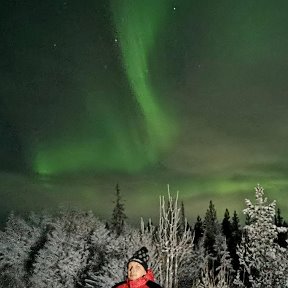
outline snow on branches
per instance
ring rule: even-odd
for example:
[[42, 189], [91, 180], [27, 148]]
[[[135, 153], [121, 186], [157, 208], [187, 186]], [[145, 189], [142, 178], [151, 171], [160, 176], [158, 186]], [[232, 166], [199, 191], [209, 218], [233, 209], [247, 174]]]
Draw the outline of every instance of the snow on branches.
[[[276, 206], [276, 201], [269, 203], [264, 195], [264, 190], [259, 184], [255, 189], [255, 201], [254, 205], [248, 198], [245, 201], [247, 208], [243, 210], [243, 213], [249, 216], [249, 224], [244, 227], [244, 232], [242, 237], [242, 241], [238, 248], [237, 254], [238, 253], [240, 264], [242, 270], [238, 272], [238, 276], [234, 284], [242, 285], [249, 282], [252, 287], [269, 287], [274, 288], [279, 287], [285, 287], [287, 280], [287, 252], [285, 248], [281, 248], [275, 241], [279, 231], [283, 231], [284, 228], [278, 228], [274, 223], [275, 210]], [[240, 280], [240, 274], [242, 274], [242, 280]]]
[[[45, 214], [41, 215], [32, 214], [26, 219], [16, 216], [12, 213], [9, 217], [4, 230], [0, 232], [0, 287], [12, 288], [92, 288], [113, 287], [116, 283], [124, 280], [127, 275], [127, 262], [134, 252], [143, 246], [148, 247], [150, 258], [149, 263], [156, 277], [156, 282], [167, 288], [189, 288], [193, 287], [226, 288], [244, 287], [261, 288], [277, 288], [288, 287], [288, 255], [285, 241], [287, 237], [287, 229], [279, 211], [275, 216], [276, 200], [269, 203], [264, 194], [263, 188], [258, 185], [255, 190], [255, 202], [245, 199], [246, 207], [243, 211], [249, 220], [245, 227], [241, 229], [236, 211], [231, 222], [227, 208], [221, 226], [216, 217], [216, 210], [211, 200], [205, 217], [204, 226], [199, 216], [192, 232], [185, 217], [184, 204], [178, 206], [178, 194], [173, 198], [168, 190], [168, 197], [160, 196], [159, 221], [154, 227], [150, 220], [146, 225], [142, 219], [139, 227], [133, 228], [122, 221], [121, 231], [117, 231], [96, 217], [90, 212], [68, 210], [60, 211], [54, 215]], [[194, 233], [198, 236], [195, 242]], [[279, 239], [281, 234], [281, 246]]]
[[160, 278], [160, 283], [166, 288], [178, 287], [178, 271], [184, 263], [185, 258], [189, 258], [192, 254], [193, 242], [191, 231], [188, 227], [186, 220], [180, 236], [179, 230], [181, 222], [180, 221], [180, 209], [178, 206], [178, 192], [174, 200], [171, 196], [168, 188], [168, 200], [166, 204], [164, 197], [160, 197], [160, 211], [159, 224], [157, 236], [157, 242], [159, 263], [158, 266]]

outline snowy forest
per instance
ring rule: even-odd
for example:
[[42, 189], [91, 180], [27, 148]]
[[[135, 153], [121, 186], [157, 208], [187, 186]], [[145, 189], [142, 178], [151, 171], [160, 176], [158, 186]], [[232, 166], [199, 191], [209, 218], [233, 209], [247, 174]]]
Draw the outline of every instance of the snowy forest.
[[127, 224], [125, 209], [118, 184], [116, 188], [114, 207], [110, 221], [99, 220], [92, 212], [60, 209], [57, 213], [31, 213], [26, 217], [11, 213], [0, 235], [0, 287], [24, 288], [29, 287], [34, 288], [111, 287], [116, 283], [125, 279], [127, 261], [134, 251], [143, 246], [148, 248], [150, 256], [150, 265], [155, 275], [156, 281], [164, 288], [223, 287], [288, 287], [288, 271], [287, 226], [275, 201], [270, 202], [264, 194], [263, 188], [259, 185], [255, 188], [255, 200], [245, 199], [246, 208], [243, 210], [245, 222], [242, 226], [235, 210], [232, 214], [226, 209], [223, 219], [219, 220], [214, 203], [210, 201], [204, 218], [198, 216], [193, 225], [188, 223], [185, 216], [184, 203], [179, 201], [178, 194], [172, 197], [168, 190], [167, 196], [161, 196], [159, 204], [159, 221], [153, 224], [151, 220], [139, 219], [139, 227], [133, 227]]

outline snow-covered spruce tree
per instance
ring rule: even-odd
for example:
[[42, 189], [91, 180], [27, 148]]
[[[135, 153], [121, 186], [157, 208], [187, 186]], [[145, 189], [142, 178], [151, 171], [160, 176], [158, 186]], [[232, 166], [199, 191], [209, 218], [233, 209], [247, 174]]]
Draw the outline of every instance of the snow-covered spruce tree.
[[224, 237], [222, 233], [221, 224], [218, 222], [215, 207], [212, 201], [211, 202], [210, 200], [209, 207], [206, 212], [204, 222], [204, 234], [203, 238], [204, 240], [203, 242], [205, 250], [205, 254], [207, 255], [209, 262], [208, 260], [209, 269], [212, 271], [214, 268], [215, 277], [217, 273], [216, 271], [217, 267], [221, 264], [220, 262], [221, 254], [219, 254], [219, 251], [221, 251], [221, 247], [217, 247], [221, 241], [217, 241], [217, 239], [221, 239], [224, 241]]
[[185, 288], [197, 287], [201, 275], [201, 271], [204, 269], [206, 261], [205, 252], [205, 250], [203, 244], [203, 239], [201, 239], [195, 248], [195, 246], [194, 246], [190, 255], [183, 260], [183, 264], [179, 267], [178, 272], [178, 287]]
[[31, 260], [31, 255], [33, 251], [33, 247], [36, 247], [43, 232], [42, 222], [40, 223], [34, 223], [30, 215], [31, 219], [25, 220], [22, 218], [11, 213], [6, 224], [4, 231], [0, 231], [0, 287], [11, 287], [15, 288], [30, 287], [29, 280], [29, 271]]
[[225, 238], [222, 234], [218, 234], [216, 238], [215, 249], [217, 253], [218, 258], [218, 262], [221, 264], [216, 268], [215, 275], [216, 273], [216, 280], [215, 282], [217, 286], [215, 287], [221, 288], [230, 287], [230, 285], [233, 281], [232, 276], [233, 278], [233, 272], [234, 272], [232, 264], [232, 259]]
[[185, 259], [191, 257], [193, 246], [193, 238], [190, 230], [187, 226], [187, 219], [185, 222], [185, 226], [183, 230], [184, 231], [182, 235], [178, 234], [181, 216], [180, 215], [180, 209], [178, 206], [178, 192], [175, 200], [171, 197], [168, 185], [168, 196], [167, 207], [164, 196], [160, 197], [160, 209], [159, 226], [156, 234], [157, 236], [157, 262], [158, 260], [157, 272], [160, 277], [159, 279], [160, 285], [166, 288], [178, 288], [178, 273], [181, 269], [183, 264], [185, 263]]
[[[217, 259], [209, 254], [206, 255], [201, 262], [201, 267], [200, 265], [199, 270], [198, 277], [194, 281], [192, 287], [209, 288], [229, 288], [232, 281], [232, 274], [233, 270], [231, 262], [231, 258], [228, 249], [225, 238], [222, 234], [218, 234], [215, 239], [215, 250], [219, 259]], [[201, 249], [205, 250], [204, 246], [202, 244], [203, 248]]]
[[118, 236], [114, 233], [109, 232], [107, 236], [107, 241], [101, 248], [105, 250], [102, 256], [100, 265], [95, 265], [91, 267], [85, 280], [85, 287], [111, 287], [117, 282], [119, 282], [124, 279], [124, 260], [120, 258], [126, 259], [127, 249], [127, 243], [126, 239], [124, 235], [125, 231], [122, 231], [121, 235]]
[[264, 189], [258, 185], [255, 189], [256, 200], [254, 205], [249, 199], [245, 200], [247, 207], [243, 210], [244, 214], [248, 215], [250, 219], [249, 224], [244, 227], [242, 242], [241, 243], [237, 250], [239, 257], [240, 267], [241, 271], [238, 271], [238, 275], [234, 283], [243, 287], [244, 284], [249, 283], [254, 288], [270, 288], [285, 287], [288, 278], [287, 269], [287, 253], [285, 258], [286, 249], [279, 246], [275, 241], [277, 238], [278, 232], [286, 229], [287, 228], [277, 227], [274, 223], [276, 200], [271, 203], [267, 203], [267, 197], [264, 198]]
[[99, 220], [93, 231], [93, 232], [89, 241], [89, 255], [87, 260], [87, 264], [84, 270], [82, 275], [83, 279], [83, 287], [94, 287], [95, 282], [93, 278], [95, 272], [99, 271], [105, 263], [107, 248], [106, 248], [108, 244], [111, 240], [110, 231], [106, 228], [104, 223]]
[[69, 288], [76, 287], [80, 280], [82, 271], [85, 269], [89, 253], [88, 245], [90, 236], [95, 226], [96, 219], [91, 212], [65, 211], [51, 223], [53, 229], [47, 237], [47, 241], [42, 250], [39, 251], [34, 266], [34, 272], [31, 279], [32, 287], [43, 288]]

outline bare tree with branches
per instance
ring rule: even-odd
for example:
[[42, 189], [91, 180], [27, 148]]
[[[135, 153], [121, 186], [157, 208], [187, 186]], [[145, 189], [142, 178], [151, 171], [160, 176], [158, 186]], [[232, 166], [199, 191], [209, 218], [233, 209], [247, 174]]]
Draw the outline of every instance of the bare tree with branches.
[[179, 269], [183, 264], [185, 259], [191, 255], [193, 246], [193, 239], [191, 231], [188, 227], [186, 218], [184, 228], [180, 234], [179, 230], [181, 222], [180, 208], [178, 206], [178, 191], [175, 199], [174, 200], [170, 194], [169, 187], [168, 185], [168, 200], [166, 204], [164, 196], [160, 196], [160, 213], [158, 230], [156, 234], [157, 240], [158, 264], [160, 279], [160, 284], [166, 288], [178, 288], [178, 277], [177, 277]]

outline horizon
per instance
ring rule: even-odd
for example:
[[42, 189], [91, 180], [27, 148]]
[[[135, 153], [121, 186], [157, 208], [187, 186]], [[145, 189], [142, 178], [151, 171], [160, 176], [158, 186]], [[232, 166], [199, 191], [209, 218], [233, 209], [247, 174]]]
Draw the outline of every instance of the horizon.
[[114, 187], [118, 182], [127, 204], [126, 209], [132, 219], [138, 215], [157, 214], [157, 195], [165, 195], [169, 183], [172, 192], [178, 190], [191, 215], [205, 212], [211, 199], [219, 211], [227, 209], [240, 211], [245, 198], [253, 194], [254, 188], [259, 182], [270, 198], [277, 201], [283, 215], [288, 215], [288, 94], [288, 45], [287, 16], [288, 2], [280, 0], [277, 4], [264, 0], [259, 4], [246, 0], [235, 3], [224, 0], [221, 5], [213, 0], [202, 1], [180, 0], [146, 0], [84, 1], [37, 1], [19, 2], [3, 1], [0, 5], [2, 38], [1, 42], [0, 129], [0, 178], [1, 216], [12, 210], [26, 212], [37, 209], [56, 208], [60, 205], [72, 205], [96, 209], [100, 215], [105, 215], [114, 195]]

